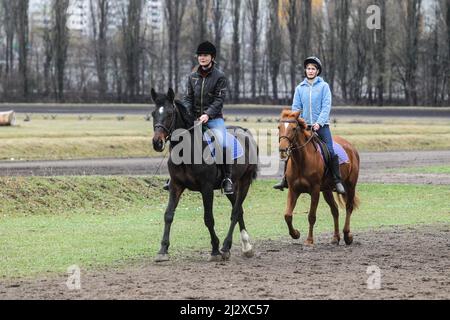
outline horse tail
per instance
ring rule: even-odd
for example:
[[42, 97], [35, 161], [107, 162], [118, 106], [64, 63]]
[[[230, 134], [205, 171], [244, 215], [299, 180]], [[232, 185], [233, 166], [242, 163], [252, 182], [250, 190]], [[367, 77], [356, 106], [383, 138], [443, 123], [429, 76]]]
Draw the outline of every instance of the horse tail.
[[348, 207], [352, 208], [352, 212], [354, 210], [358, 210], [360, 206], [360, 199], [359, 195], [355, 192], [354, 196], [351, 203], [348, 203], [348, 199], [349, 200], [347, 195], [342, 195], [338, 194], [337, 196], [337, 200], [338, 204], [341, 209], [345, 209]]
[[[251, 167], [250, 172], [250, 176], [251, 180], [250, 183], [252, 183], [257, 180], [257, 179], [259, 172], [259, 159], [259, 147], [251, 132], [247, 129], [244, 129], [246, 134], [246, 149], [248, 160]], [[255, 161], [257, 163], [251, 163], [249, 162]]]
[[259, 171], [259, 146], [258, 146], [255, 141], [256, 147], [256, 153], [257, 163], [253, 165], [252, 164], [251, 179], [251, 183], [252, 183], [257, 180], [258, 175]]

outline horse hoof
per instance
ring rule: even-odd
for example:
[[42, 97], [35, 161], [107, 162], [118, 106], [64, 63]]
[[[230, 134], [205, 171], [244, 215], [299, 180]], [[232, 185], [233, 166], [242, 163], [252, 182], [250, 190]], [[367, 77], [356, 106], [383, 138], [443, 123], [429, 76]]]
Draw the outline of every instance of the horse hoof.
[[243, 256], [247, 258], [253, 258], [255, 254], [253, 249], [251, 249], [247, 251], [243, 251]]
[[312, 240], [306, 240], [304, 243], [305, 246], [308, 247], [314, 247], [314, 241]]
[[229, 261], [231, 256], [231, 254], [228, 250], [227, 252], [222, 252], [222, 257], [224, 261]]
[[331, 242], [332, 245], [337, 245], [337, 247], [340, 243], [340, 238], [336, 237], [334, 237]]
[[222, 255], [211, 255], [208, 260], [208, 262], [221, 262], [223, 259]]
[[294, 232], [295, 233], [291, 234], [291, 237], [295, 240], [296, 240], [300, 239], [300, 235], [301, 236], [299, 231], [298, 230], [294, 230]]
[[155, 262], [159, 263], [164, 262], [166, 262], [170, 260], [169, 255], [167, 254], [158, 254], [155, 259]]
[[347, 245], [351, 245], [353, 242], [353, 235], [350, 233], [346, 234], [344, 234], [344, 240], [346, 244]]

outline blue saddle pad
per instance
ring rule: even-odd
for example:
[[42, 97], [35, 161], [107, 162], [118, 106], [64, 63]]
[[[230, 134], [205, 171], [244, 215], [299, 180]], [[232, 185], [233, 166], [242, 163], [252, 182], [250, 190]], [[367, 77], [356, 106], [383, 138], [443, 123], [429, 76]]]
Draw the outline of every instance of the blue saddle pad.
[[[236, 160], [244, 155], [244, 151], [242, 146], [238, 139], [234, 136], [231, 134], [227, 132], [227, 137], [226, 144], [228, 148], [228, 149], [232, 151], [232, 156], [233, 156], [232, 160]], [[204, 134], [204, 140], [208, 143], [211, 153], [212, 156], [215, 160], [215, 145], [214, 141], [211, 140], [211, 136], [206, 132]]]
[[[350, 163], [349, 162], [349, 158], [345, 150], [341, 145], [334, 141], [333, 142], [333, 147], [335, 152], [339, 157], [340, 164]], [[324, 159], [324, 157], [322, 149], [319, 147], [317, 148], [321, 154], [323, 161]]]

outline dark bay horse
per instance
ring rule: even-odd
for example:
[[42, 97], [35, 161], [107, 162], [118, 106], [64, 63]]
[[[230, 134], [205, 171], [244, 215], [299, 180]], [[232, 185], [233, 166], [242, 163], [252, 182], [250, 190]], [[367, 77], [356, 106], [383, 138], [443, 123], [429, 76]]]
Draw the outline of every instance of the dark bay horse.
[[[238, 222], [241, 232], [242, 252], [247, 257], [253, 257], [253, 250], [245, 224], [243, 206], [251, 184], [256, 179], [258, 170], [258, 150], [257, 145], [250, 132], [244, 129], [235, 127], [234, 133], [243, 143], [245, 154], [241, 160], [234, 163], [233, 170], [234, 194], [227, 196], [232, 205], [231, 223], [228, 234], [220, 252], [219, 248], [219, 240], [214, 229], [215, 225], [213, 209], [214, 190], [220, 189], [223, 179], [223, 170], [219, 164], [206, 162], [201, 153], [200, 163], [195, 161], [201, 152], [209, 148], [200, 135], [200, 151], [190, 145], [187, 151], [183, 149], [183, 159], [188, 160], [180, 163], [174, 160], [174, 149], [180, 146], [181, 140], [193, 141], [199, 137], [194, 137], [195, 119], [185, 107], [175, 99], [175, 92], [171, 88], [167, 95], [157, 93], [152, 88], [152, 97], [157, 109], [153, 112], [154, 128], [153, 146], [156, 152], [164, 152], [166, 142], [170, 142], [170, 155], [168, 166], [171, 179], [170, 188], [170, 198], [165, 214], [165, 228], [160, 250], [155, 260], [157, 262], [169, 261], [168, 251], [170, 244], [170, 230], [181, 195], [187, 189], [192, 191], [201, 192], [204, 206], [204, 222], [210, 233], [212, 248], [212, 252], [209, 261], [229, 260], [234, 228]], [[176, 132], [183, 132], [183, 138], [175, 137]]]
[[[339, 218], [338, 206], [333, 195], [334, 185], [331, 175], [327, 175], [325, 165], [316, 143], [317, 135], [312, 133], [304, 120], [299, 118], [300, 113], [284, 110], [281, 115], [279, 127], [280, 147], [280, 152], [282, 159], [288, 161], [286, 175], [289, 187], [289, 191], [285, 218], [291, 237], [295, 239], [300, 239], [300, 232], [293, 227], [293, 215], [299, 196], [303, 193], [310, 194], [311, 202], [309, 214], [309, 233], [305, 245], [314, 245], [313, 231], [316, 220], [316, 214], [321, 192], [330, 207], [334, 220], [335, 231], [332, 243], [338, 245], [340, 241]], [[333, 139], [342, 146], [348, 155], [350, 161], [340, 166], [343, 183], [347, 194], [338, 198], [339, 203], [346, 208], [346, 220], [343, 232], [345, 243], [350, 246], [353, 242], [353, 236], [350, 230], [350, 220], [353, 211], [358, 208], [359, 200], [356, 193], [356, 187], [359, 175], [360, 159], [358, 152], [349, 142], [337, 136]]]

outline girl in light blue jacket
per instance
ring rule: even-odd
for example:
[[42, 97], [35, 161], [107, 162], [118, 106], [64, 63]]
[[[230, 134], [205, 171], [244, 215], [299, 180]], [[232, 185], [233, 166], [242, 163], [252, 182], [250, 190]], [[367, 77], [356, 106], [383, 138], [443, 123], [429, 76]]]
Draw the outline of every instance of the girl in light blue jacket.
[[[332, 95], [329, 85], [320, 76], [323, 68], [320, 60], [316, 57], [310, 57], [305, 60], [304, 64], [306, 77], [302, 83], [296, 88], [292, 108], [293, 111], [300, 111], [300, 117], [303, 118], [312, 129], [317, 132], [320, 137], [326, 144], [331, 155], [332, 159], [331, 168], [336, 186], [336, 191], [341, 194], [345, 194], [345, 190], [342, 184], [340, 172], [339, 157], [335, 154], [330, 126], [330, 116], [332, 101]], [[288, 187], [285, 176], [279, 184], [274, 186], [275, 189], [283, 190]]]

